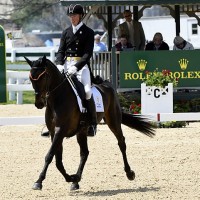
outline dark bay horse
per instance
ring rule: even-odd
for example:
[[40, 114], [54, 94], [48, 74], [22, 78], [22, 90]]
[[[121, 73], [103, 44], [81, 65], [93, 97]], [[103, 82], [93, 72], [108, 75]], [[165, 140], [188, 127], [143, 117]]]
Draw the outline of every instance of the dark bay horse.
[[[89, 153], [87, 141], [87, 129], [89, 125], [86, 113], [81, 113], [77, 102], [77, 98], [72, 88], [68, 78], [58, 70], [54, 64], [44, 56], [35, 61], [31, 61], [25, 57], [27, 63], [31, 66], [30, 75], [30, 79], [35, 92], [35, 106], [39, 109], [46, 107], [45, 116], [46, 125], [50, 133], [52, 144], [45, 158], [45, 163], [37, 181], [33, 184], [33, 189], [40, 190], [42, 189], [42, 183], [46, 176], [47, 169], [53, 158], [55, 155], [56, 166], [67, 182], [72, 182], [71, 190], [79, 189], [79, 185], [85, 164], [87, 160]], [[104, 81], [100, 84], [95, 85], [102, 95], [104, 107], [104, 112], [101, 113], [97, 113], [98, 123], [103, 119], [117, 139], [120, 150], [121, 151], [124, 163], [124, 170], [128, 179], [130, 180], [134, 180], [135, 174], [130, 167], [127, 159], [125, 138], [122, 131], [121, 124], [123, 124], [129, 127], [137, 130], [150, 137], [154, 136], [154, 129], [151, 123], [142, 117], [122, 112], [121, 109], [116, 92], [108, 81]], [[63, 147], [62, 144], [64, 138], [69, 138], [76, 135], [78, 143], [80, 147], [80, 162], [76, 174], [70, 175], [65, 171], [62, 160]]]

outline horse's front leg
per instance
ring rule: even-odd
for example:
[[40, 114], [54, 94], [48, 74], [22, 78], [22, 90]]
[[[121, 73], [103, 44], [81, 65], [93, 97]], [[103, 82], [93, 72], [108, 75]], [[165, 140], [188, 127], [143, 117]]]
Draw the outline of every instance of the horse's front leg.
[[64, 177], [67, 183], [68, 182], [75, 182], [73, 181], [79, 182], [80, 180], [80, 176], [76, 175], [71, 175], [71, 176], [67, 174], [62, 161], [63, 149], [62, 143], [57, 150], [56, 155], [55, 153], [56, 165], [57, 168]]
[[[80, 147], [80, 162], [77, 172], [74, 176], [78, 176], [80, 179], [81, 180], [82, 175], [84, 167], [88, 157], [89, 153], [87, 141], [87, 136], [86, 134], [82, 132], [82, 133], [77, 134], [77, 140]], [[72, 190], [76, 190], [80, 188], [79, 187], [78, 181], [74, 181], [72, 184], [70, 189]], [[85, 129], [84, 131], [86, 131]]]
[[42, 182], [46, 177], [46, 173], [49, 165], [52, 161], [53, 157], [54, 156], [52, 150], [51, 152], [51, 148], [45, 157], [45, 163], [41, 173], [40, 172], [39, 178], [34, 184], [32, 188], [32, 189], [37, 190], [41, 190], [42, 188]]
[[59, 132], [56, 132], [54, 137], [52, 141], [52, 145], [51, 145], [50, 149], [45, 157], [45, 163], [41, 173], [40, 174], [38, 179], [34, 184], [32, 188], [35, 190], [41, 190], [42, 188], [42, 183], [46, 176], [46, 174], [49, 164], [51, 163], [54, 156], [56, 152], [60, 145], [62, 145], [63, 140], [63, 136], [59, 134], [57, 133]]

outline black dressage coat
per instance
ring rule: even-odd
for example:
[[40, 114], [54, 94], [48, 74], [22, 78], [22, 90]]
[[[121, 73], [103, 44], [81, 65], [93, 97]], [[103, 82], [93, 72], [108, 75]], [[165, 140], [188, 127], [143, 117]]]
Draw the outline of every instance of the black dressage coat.
[[89, 65], [89, 61], [93, 53], [94, 43], [94, 31], [88, 27], [84, 24], [83, 24], [74, 35], [72, 26], [69, 27], [62, 32], [59, 49], [56, 55], [56, 59], [55, 63], [58, 64], [62, 65], [65, 63], [66, 57], [81, 57], [81, 58], [75, 65], [78, 69], [79, 70], [87, 64]]

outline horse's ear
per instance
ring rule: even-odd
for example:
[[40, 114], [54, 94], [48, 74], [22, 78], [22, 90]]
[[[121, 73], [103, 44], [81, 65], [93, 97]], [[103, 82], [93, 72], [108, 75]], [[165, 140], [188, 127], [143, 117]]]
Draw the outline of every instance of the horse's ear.
[[24, 56], [25, 59], [28, 64], [32, 67], [33, 62], [26, 57]]
[[45, 54], [42, 58], [42, 63], [45, 67], [46, 65], [46, 59], [47, 61]]
[[43, 61], [45, 64], [46, 60], [46, 55], [44, 55], [42, 59], [42, 63]]

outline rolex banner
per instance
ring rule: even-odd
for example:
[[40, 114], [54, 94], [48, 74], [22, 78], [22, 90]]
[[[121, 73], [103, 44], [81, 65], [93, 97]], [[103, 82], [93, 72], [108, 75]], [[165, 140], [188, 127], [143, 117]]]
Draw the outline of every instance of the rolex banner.
[[141, 84], [147, 77], [146, 72], [153, 72], [157, 68], [160, 73], [163, 69], [170, 70], [172, 76], [178, 79], [178, 88], [200, 87], [200, 50], [194, 50], [188, 51], [183, 51], [129, 51], [120, 53], [120, 64], [119, 68], [120, 72], [120, 80], [119, 84], [120, 88], [130, 88], [139, 89], [141, 88]]
[[6, 102], [6, 61], [5, 44], [5, 35], [3, 27], [0, 24], [0, 102]]

